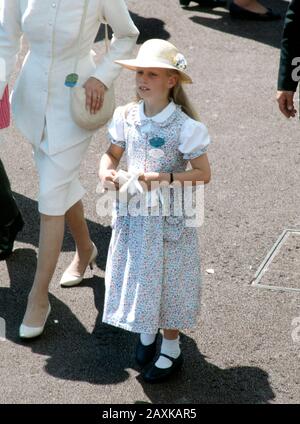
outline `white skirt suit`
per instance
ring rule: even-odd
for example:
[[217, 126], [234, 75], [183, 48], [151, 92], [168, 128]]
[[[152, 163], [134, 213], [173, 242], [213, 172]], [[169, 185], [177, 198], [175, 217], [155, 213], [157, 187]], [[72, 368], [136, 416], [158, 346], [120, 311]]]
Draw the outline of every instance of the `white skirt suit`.
[[[66, 76], [73, 72], [75, 59], [79, 55], [78, 73], [80, 85], [84, 84], [89, 77], [93, 76], [109, 87], [118, 76], [121, 70], [120, 66], [115, 64], [113, 60], [130, 57], [139, 33], [130, 16], [124, 0], [89, 0], [80, 53], [77, 41], [85, 0], [0, 0], [0, 99], [3, 93], [15, 65], [20, 46], [21, 37], [24, 33], [29, 45], [29, 49], [14, 87], [11, 100], [15, 124], [33, 146], [34, 156], [40, 179], [39, 212], [49, 215], [62, 215], [83, 196], [84, 191], [78, 180], [79, 167], [94, 132], [82, 129], [76, 125], [72, 119], [70, 109], [70, 89], [64, 85]], [[107, 22], [114, 31], [110, 51], [104, 55], [100, 63], [96, 65], [94, 61], [93, 43], [101, 22]]]

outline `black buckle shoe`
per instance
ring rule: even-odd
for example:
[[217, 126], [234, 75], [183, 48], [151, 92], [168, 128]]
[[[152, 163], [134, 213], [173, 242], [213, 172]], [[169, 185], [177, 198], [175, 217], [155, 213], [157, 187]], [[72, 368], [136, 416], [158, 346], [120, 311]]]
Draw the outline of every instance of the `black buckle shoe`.
[[142, 376], [145, 382], [150, 383], [158, 383], [164, 381], [174, 374], [180, 370], [183, 364], [183, 357], [181, 352], [179, 356], [179, 357], [175, 359], [165, 354], [162, 353], [161, 352], [159, 356], [163, 356], [170, 360], [172, 363], [172, 365], [166, 369], [162, 369], [155, 366], [155, 362], [148, 367], [142, 372]]
[[229, 6], [229, 11], [232, 18], [243, 19], [247, 20], [268, 21], [272, 21], [281, 19], [281, 15], [278, 13], [273, 12], [271, 8], [267, 8], [267, 12], [263, 14], [250, 11], [239, 6], [233, 2], [231, 2]]
[[156, 354], [156, 345], [158, 336], [157, 334], [153, 343], [147, 346], [144, 346], [139, 339], [139, 341], [136, 348], [136, 354], [135, 358], [137, 363], [142, 366], [144, 366], [148, 364], [152, 361]]

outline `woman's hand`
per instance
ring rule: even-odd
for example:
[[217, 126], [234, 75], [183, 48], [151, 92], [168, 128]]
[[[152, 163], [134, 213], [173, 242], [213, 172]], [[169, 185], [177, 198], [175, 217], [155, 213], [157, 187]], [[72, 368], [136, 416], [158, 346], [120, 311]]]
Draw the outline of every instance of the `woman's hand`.
[[99, 80], [93, 77], [90, 77], [83, 86], [85, 88], [86, 96], [86, 109], [89, 110], [91, 114], [94, 114], [100, 110], [103, 105], [106, 86]]
[[115, 170], [109, 169], [103, 173], [99, 174], [100, 180], [102, 185], [104, 189], [115, 191], [115, 190], [119, 190], [119, 185], [115, 180], [115, 179], [117, 175], [117, 171]]

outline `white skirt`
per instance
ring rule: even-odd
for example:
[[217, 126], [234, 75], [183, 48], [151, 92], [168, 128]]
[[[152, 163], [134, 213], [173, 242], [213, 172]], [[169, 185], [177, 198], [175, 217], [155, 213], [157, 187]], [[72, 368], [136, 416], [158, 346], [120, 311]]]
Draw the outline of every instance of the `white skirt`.
[[55, 216], [62, 216], [76, 203], [83, 197], [85, 191], [79, 180], [79, 172], [81, 163], [88, 148], [92, 138], [90, 137], [77, 144], [69, 149], [54, 155], [49, 155], [47, 131], [47, 125], [45, 127], [42, 139], [39, 147], [34, 147], [34, 160], [39, 176], [39, 187], [38, 204], [39, 212], [46, 215]]

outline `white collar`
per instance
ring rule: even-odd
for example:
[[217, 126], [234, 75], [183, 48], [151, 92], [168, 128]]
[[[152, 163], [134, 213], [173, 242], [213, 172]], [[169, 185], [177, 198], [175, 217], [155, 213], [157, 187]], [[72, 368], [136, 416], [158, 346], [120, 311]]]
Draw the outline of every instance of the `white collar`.
[[159, 113], [151, 117], [147, 117], [144, 112], [144, 101], [139, 102], [139, 119], [140, 121], [149, 120], [153, 120], [154, 122], [161, 123], [167, 120], [173, 113], [176, 109], [176, 104], [172, 101]]

